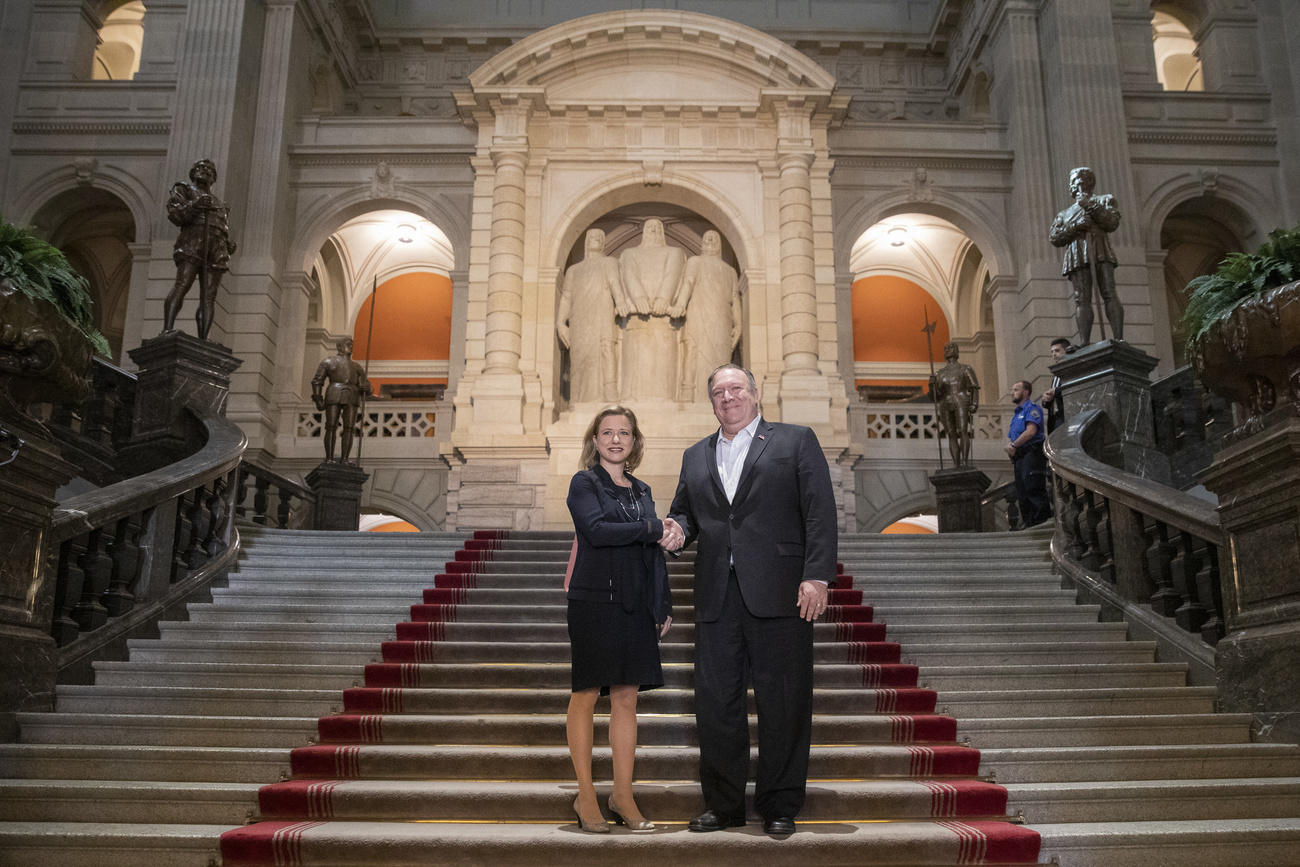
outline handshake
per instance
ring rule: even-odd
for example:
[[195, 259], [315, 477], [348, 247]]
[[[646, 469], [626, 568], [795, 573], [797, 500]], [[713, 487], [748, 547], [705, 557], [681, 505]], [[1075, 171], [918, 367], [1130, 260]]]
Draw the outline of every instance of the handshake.
[[663, 532], [658, 544], [668, 552], [678, 552], [685, 543], [685, 531], [673, 518], [667, 517], [663, 521]]

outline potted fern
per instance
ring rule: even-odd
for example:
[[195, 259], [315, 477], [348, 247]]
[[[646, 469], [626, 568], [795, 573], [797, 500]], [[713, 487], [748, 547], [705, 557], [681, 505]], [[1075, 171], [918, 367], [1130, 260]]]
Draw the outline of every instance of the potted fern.
[[26, 407], [35, 401], [64, 402], [83, 398], [91, 391], [90, 366], [93, 353], [110, 354], [107, 341], [94, 326], [92, 301], [87, 281], [73, 269], [61, 252], [28, 230], [0, 220], [0, 410], [6, 415], [26, 415]]
[[1300, 410], [1300, 226], [1290, 230], [1275, 229], [1257, 252], [1228, 254], [1215, 273], [1193, 279], [1187, 286], [1190, 293], [1183, 320], [1187, 336], [1187, 354], [1207, 387], [1245, 407], [1247, 417], [1236, 433], [1247, 434], [1261, 430], [1278, 407]]

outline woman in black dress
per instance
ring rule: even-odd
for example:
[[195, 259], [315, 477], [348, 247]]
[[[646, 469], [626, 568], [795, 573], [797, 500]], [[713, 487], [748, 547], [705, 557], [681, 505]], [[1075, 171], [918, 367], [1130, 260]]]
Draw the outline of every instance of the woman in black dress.
[[612, 753], [614, 782], [607, 805], [616, 822], [624, 822], [632, 831], [653, 831], [635, 804], [632, 786], [637, 720], [637, 692], [664, 684], [658, 642], [671, 625], [671, 603], [662, 545], [677, 547], [683, 535], [675, 521], [657, 519], [649, 487], [628, 473], [638, 465], [645, 444], [633, 412], [619, 405], [602, 410], [587, 428], [582, 456], [583, 469], [573, 476], [567, 502], [576, 530], [576, 556], [567, 592], [572, 668], [572, 692], [567, 713], [566, 732], [579, 790], [574, 806], [582, 830], [599, 833], [608, 832], [592, 781], [593, 712], [599, 694], [610, 695], [609, 737]]

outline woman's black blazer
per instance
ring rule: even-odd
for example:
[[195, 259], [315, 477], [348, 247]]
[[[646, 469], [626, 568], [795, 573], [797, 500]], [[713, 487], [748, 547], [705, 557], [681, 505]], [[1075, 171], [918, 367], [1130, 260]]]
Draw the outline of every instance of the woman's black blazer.
[[598, 465], [579, 472], [572, 477], [567, 503], [574, 522], [577, 540], [577, 553], [567, 595], [569, 599], [619, 603], [628, 613], [644, 607], [654, 614], [656, 624], [662, 624], [671, 613], [671, 602], [665, 558], [658, 542], [663, 532], [663, 523], [656, 516], [649, 486], [628, 475], [641, 508], [641, 520], [633, 520], [615, 498], [613, 481], [603, 467]]

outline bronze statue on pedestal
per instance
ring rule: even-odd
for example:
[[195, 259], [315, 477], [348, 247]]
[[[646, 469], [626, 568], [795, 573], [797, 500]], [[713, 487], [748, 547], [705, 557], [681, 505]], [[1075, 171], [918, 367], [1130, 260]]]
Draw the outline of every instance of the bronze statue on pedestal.
[[1062, 271], [1073, 286], [1076, 319], [1080, 346], [1089, 345], [1093, 321], [1092, 290], [1094, 279], [1104, 305], [1104, 312], [1117, 340], [1123, 340], [1123, 309], [1116, 290], [1115, 271], [1117, 259], [1106, 236], [1118, 227], [1121, 217], [1114, 197], [1108, 194], [1094, 195], [1096, 176], [1090, 167], [1077, 167], [1070, 172], [1069, 189], [1075, 201], [1057, 215], [1050, 230], [1050, 239], [1053, 246], [1065, 248]]
[[227, 205], [210, 190], [217, 177], [215, 165], [211, 160], [203, 159], [194, 163], [189, 172], [190, 183], [178, 182], [172, 186], [167, 206], [169, 220], [180, 228], [174, 249], [174, 260], [177, 267], [175, 282], [164, 303], [164, 333], [174, 331], [176, 318], [182, 304], [197, 277], [200, 284], [200, 298], [196, 318], [198, 338], [206, 340], [212, 325], [216, 294], [222, 278], [228, 269], [230, 255], [236, 251], [236, 243], [230, 239]]
[[364, 398], [370, 394], [370, 385], [362, 365], [352, 360], [353, 339], [345, 337], [337, 342], [338, 355], [327, 357], [321, 361], [312, 380], [312, 396], [316, 408], [325, 413], [323, 434], [326, 462], [334, 462], [336, 432], [341, 438], [339, 463], [347, 463], [351, 450], [358, 413]]
[[943, 429], [947, 434], [950, 454], [955, 469], [970, 465], [974, 420], [979, 404], [980, 385], [972, 367], [958, 361], [959, 351], [956, 343], [950, 342], [944, 346], [944, 355], [947, 363], [930, 377], [930, 388], [936, 404]]

